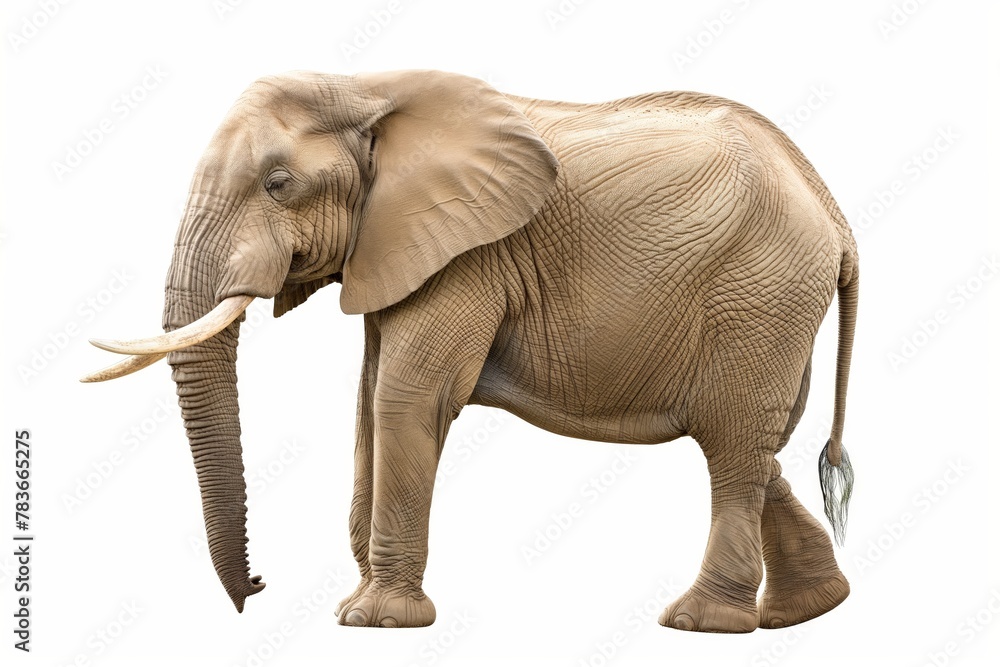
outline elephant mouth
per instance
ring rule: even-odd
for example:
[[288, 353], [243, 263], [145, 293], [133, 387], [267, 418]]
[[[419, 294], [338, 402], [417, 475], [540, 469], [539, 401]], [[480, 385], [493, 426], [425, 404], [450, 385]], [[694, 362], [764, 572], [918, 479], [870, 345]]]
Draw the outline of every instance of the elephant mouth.
[[112, 352], [129, 356], [123, 361], [81, 378], [81, 383], [100, 382], [122, 377], [142, 369], [165, 357], [168, 353], [190, 347], [211, 338], [224, 329], [244, 312], [255, 297], [247, 295], [236, 295], [224, 299], [208, 313], [194, 322], [170, 332], [147, 338], [123, 341], [115, 340], [91, 339], [90, 343], [99, 348]]

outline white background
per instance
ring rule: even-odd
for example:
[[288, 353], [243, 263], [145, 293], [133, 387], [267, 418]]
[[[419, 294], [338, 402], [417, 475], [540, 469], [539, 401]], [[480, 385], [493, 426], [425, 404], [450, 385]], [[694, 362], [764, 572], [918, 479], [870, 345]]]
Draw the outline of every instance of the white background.
[[[3, 8], [2, 185], [3, 357], [2, 540], [13, 545], [13, 432], [26, 427], [33, 431], [32, 572], [33, 652], [13, 650], [13, 546], [0, 548], [3, 661], [51, 665], [295, 664], [458, 665], [470, 664], [625, 665], [676, 663], [844, 665], [865, 658], [895, 664], [978, 665], [997, 653], [1000, 604], [997, 543], [997, 252], [997, 99], [997, 21], [985, 2], [718, 0], [709, 3], [594, 1], [476, 3], [426, 0], [389, 5], [385, 0], [344, 3], [205, 0], [163, 3], [7, 1]], [[796, 629], [719, 637], [658, 627], [655, 615], [697, 575], [709, 525], [709, 484], [702, 453], [690, 438], [653, 448], [570, 441], [482, 408], [468, 408], [455, 424], [443, 457], [450, 466], [435, 495], [425, 589], [437, 605], [438, 622], [430, 628], [392, 631], [338, 627], [332, 609], [358, 581], [348, 542], [356, 379], [361, 357], [362, 321], [340, 313], [334, 285], [276, 323], [266, 302], [253, 305], [240, 347], [242, 416], [250, 497], [250, 565], [269, 585], [238, 615], [218, 582], [206, 550], [196, 481], [165, 364], [107, 385], [80, 385], [77, 377], [118, 360], [87, 345], [87, 338], [151, 335], [159, 330], [163, 280], [192, 169], [217, 124], [242, 90], [257, 76], [294, 69], [340, 72], [434, 67], [486, 78], [503, 91], [544, 98], [594, 102], [656, 90], [689, 89], [720, 94], [748, 104], [783, 125], [824, 177], [857, 231], [862, 281], [845, 441], [858, 474], [846, 547], [837, 554], [854, 592], [839, 609]], [[837, 318], [831, 312], [817, 340], [810, 407], [780, 460], [804, 505], [822, 516], [814, 464], [831, 422]], [[554, 522], [574, 502], [583, 509], [567, 528]], [[73, 150], [86, 153], [68, 173], [56, 174]], [[586, 486], [604, 475], [604, 493]], [[536, 531], [556, 536], [546, 548]]]

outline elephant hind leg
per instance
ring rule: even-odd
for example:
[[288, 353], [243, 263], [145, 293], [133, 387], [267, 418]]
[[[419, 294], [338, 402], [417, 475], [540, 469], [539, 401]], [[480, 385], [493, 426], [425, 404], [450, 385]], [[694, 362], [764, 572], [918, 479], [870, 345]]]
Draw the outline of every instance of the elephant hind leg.
[[792, 493], [789, 484], [780, 474], [780, 466], [776, 463], [777, 474], [765, 489], [765, 501], [761, 525], [762, 549], [767, 575], [765, 589], [759, 605], [759, 626], [763, 628], [780, 628], [810, 620], [838, 606], [849, 594], [850, 588], [835, 559], [830, 538], [818, 521], [803, 507]]
[[[712, 523], [701, 571], [690, 589], [667, 607], [659, 618], [659, 624], [677, 629], [703, 632], [744, 633], [758, 628], [757, 594], [764, 572], [761, 554], [760, 522], [764, 504], [764, 493], [773, 459], [773, 446], [777, 436], [749, 436], [759, 441], [744, 447], [734, 447], [732, 443], [739, 437], [734, 433], [724, 440], [699, 439], [708, 460], [712, 486]], [[764, 446], [764, 439], [770, 440], [770, 448]]]
[[[835, 561], [831, 540], [821, 525], [799, 502], [792, 493], [788, 482], [782, 477], [780, 465], [775, 460], [772, 480], [767, 485], [761, 523], [762, 551], [767, 575], [764, 593], [758, 606], [760, 628], [780, 628], [810, 620], [838, 606], [849, 595], [850, 587]], [[799, 392], [778, 445], [778, 452], [787, 444], [804, 411], [810, 383], [811, 357], [805, 367]]]
[[731, 338], [721, 337], [715, 341], [721, 363], [706, 374], [707, 387], [692, 417], [690, 433], [699, 442], [708, 462], [712, 491], [712, 524], [701, 570], [690, 590], [669, 606], [660, 617], [660, 624], [679, 629], [713, 632], [750, 632], [759, 626], [757, 595], [763, 576], [761, 523], [765, 504], [765, 491], [774, 476], [775, 453], [791, 432], [802, 413], [808, 388], [808, 358], [810, 345], [803, 332], [785, 329], [787, 322], [763, 323], [758, 330], [743, 330], [739, 323], [733, 324]]

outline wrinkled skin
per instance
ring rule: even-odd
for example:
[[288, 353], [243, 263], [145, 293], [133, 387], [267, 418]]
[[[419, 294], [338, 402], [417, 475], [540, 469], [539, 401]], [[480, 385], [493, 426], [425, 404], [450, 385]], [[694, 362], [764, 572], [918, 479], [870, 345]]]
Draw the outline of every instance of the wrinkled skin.
[[[355, 485], [349, 531], [362, 582], [337, 609], [342, 625], [423, 626], [434, 622], [434, 606], [422, 590], [430, 502], [438, 458], [452, 419], [469, 403], [500, 407], [554, 433], [611, 442], [660, 443], [690, 434], [705, 451], [712, 483], [712, 527], [702, 569], [692, 587], [662, 613], [660, 624], [687, 630], [741, 632], [802, 622], [836, 607], [849, 593], [826, 533], [793, 496], [773, 455], [786, 443], [805, 405], [813, 340], [836, 291], [840, 290], [842, 336], [833, 442], [839, 447], [857, 284], [856, 251], [848, 226], [814, 169], [770, 121], [731, 101], [690, 93], [655, 94], [597, 105], [545, 102], [502, 95], [480, 81], [432, 71], [346, 76], [298, 74], [259, 80], [243, 95], [216, 134], [197, 170], [167, 283], [164, 325], [168, 332], [197, 319], [224, 298], [239, 294], [274, 299], [279, 316], [324, 285], [339, 281], [344, 312], [364, 314], [366, 340], [356, 426]], [[237, 609], [264, 585], [249, 573], [235, 367], [238, 321], [219, 335], [169, 356], [198, 473], [213, 562]], [[757, 594], [765, 565], [769, 582], [758, 605]]]

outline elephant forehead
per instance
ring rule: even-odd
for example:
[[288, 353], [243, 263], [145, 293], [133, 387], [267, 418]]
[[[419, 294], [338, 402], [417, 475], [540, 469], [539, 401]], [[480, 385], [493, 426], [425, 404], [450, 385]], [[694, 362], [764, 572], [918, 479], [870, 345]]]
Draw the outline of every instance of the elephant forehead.
[[267, 76], [256, 80], [241, 94], [241, 99], [261, 107], [274, 108], [285, 106], [293, 106], [313, 112], [320, 110], [329, 102], [328, 96], [338, 89], [343, 89], [349, 85], [349, 77], [324, 74], [312, 72], [290, 72], [284, 74]]
[[292, 132], [280, 120], [270, 113], [262, 113], [239, 109], [230, 114], [216, 132], [203, 157], [201, 167], [203, 172], [235, 178], [256, 178], [262, 170], [271, 165], [292, 159], [295, 142]]

